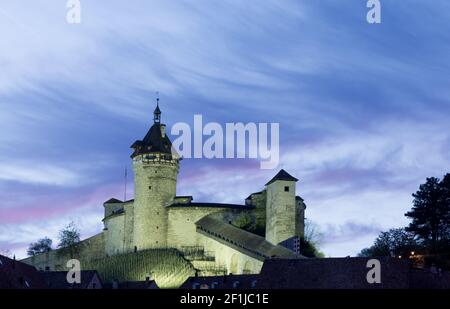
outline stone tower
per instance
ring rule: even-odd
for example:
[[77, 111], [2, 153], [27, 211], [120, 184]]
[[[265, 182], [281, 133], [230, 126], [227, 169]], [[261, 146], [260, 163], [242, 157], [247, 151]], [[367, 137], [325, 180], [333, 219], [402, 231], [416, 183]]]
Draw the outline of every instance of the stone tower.
[[298, 235], [297, 223], [297, 203], [296, 199], [295, 186], [298, 179], [295, 178], [282, 169], [279, 173], [266, 184], [266, 240], [275, 245], [276, 245]]
[[167, 241], [168, 213], [166, 207], [171, 204], [176, 194], [176, 189], [177, 177], [179, 169], [179, 157], [177, 153], [173, 151], [171, 142], [166, 134], [166, 126], [161, 123], [161, 113], [158, 102], [154, 114], [154, 123], [144, 138], [133, 143], [131, 147], [135, 150], [131, 156], [133, 165], [135, 194], [134, 209], [133, 236], [134, 250], [141, 250], [151, 248], [166, 247]]

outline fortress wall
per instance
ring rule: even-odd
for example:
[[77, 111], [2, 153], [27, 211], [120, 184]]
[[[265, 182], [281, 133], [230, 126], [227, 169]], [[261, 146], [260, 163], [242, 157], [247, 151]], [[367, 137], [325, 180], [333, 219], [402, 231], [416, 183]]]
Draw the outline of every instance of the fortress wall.
[[104, 220], [106, 230], [104, 231], [105, 235], [105, 251], [107, 255], [112, 255], [127, 252], [131, 252], [134, 250], [133, 237], [133, 223], [134, 219], [133, 212], [133, 204], [134, 203], [131, 202], [123, 204], [124, 213], [118, 215], [112, 216]]
[[117, 215], [110, 217], [105, 220], [105, 226], [106, 230], [104, 231], [105, 237], [105, 251], [107, 255], [111, 256], [115, 254], [123, 253], [125, 248], [125, 220], [126, 216], [124, 212], [123, 214]]
[[266, 223], [266, 190], [263, 190], [261, 193], [256, 195], [252, 196], [252, 203], [255, 207], [254, 213], [256, 218], [256, 222], [257, 226], [261, 227], [265, 227]]
[[199, 246], [199, 235], [196, 231], [195, 222], [203, 217], [222, 210], [224, 209], [209, 207], [190, 207], [169, 207], [168, 232], [168, 247], [179, 248], [183, 246]]
[[301, 200], [297, 200], [296, 203], [296, 230], [297, 235], [299, 238], [304, 236], [305, 230], [305, 211], [306, 207], [305, 203]]
[[128, 203], [124, 205], [125, 215], [125, 219], [124, 238], [125, 242], [124, 249], [125, 252], [132, 252], [134, 249], [133, 237], [134, 215], [134, 207], [133, 203]]
[[256, 259], [252, 257], [246, 255], [232, 248], [218, 242], [199, 233], [200, 244], [204, 246], [205, 250], [208, 251], [214, 252], [215, 256], [215, 262], [217, 267], [225, 267], [228, 274], [259, 274], [262, 268], [263, 262]]
[[67, 270], [66, 264], [71, 258], [79, 259], [81, 263], [81, 267], [83, 270], [83, 260], [95, 259], [105, 257], [105, 239], [103, 232], [81, 241], [75, 249], [71, 250], [68, 248], [53, 250], [47, 253], [27, 258], [21, 261], [34, 266], [39, 270], [45, 270], [47, 266], [52, 271], [63, 271]]
[[105, 204], [104, 205], [104, 217], [107, 217], [113, 214], [113, 212], [115, 212], [122, 208], [122, 203], [107, 203]]
[[233, 222], [241, 213], [249, 213], [253, 215], [252, 211], [235, 209], [211, 207], [188, 207], [169, 207], [168, 236], [168, 247], [179, 248], [179, 249], [184, 246], [197, 246], [201, 245], [199, 241], [200, 237], [196, 230], [195, 222], [208, 215], [211, 215], [225, 222]]

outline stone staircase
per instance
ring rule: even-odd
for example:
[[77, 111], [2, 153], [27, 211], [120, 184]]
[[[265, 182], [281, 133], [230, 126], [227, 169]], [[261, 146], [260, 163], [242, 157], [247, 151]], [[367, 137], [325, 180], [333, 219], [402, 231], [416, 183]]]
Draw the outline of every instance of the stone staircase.
[[215, 258], [213, 252], [209, 252], [204, 250], [203, 246], [191, 246], [187, 247], [183, 247], [179, 250], [183, 255], [184, 258], [192, 264], [196, 271], [198, 276], [220, 276], [226, 274], [227, 271], [225, 266], [216, 265]]

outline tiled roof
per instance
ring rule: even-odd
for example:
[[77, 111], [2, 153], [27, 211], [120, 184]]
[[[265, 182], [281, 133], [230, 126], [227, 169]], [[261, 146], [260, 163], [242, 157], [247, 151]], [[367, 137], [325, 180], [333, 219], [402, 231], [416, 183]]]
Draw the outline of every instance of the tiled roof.
[[163, 138], [161, 131], [161, 124], [155, 122], [152, 126], [146, 135], [143, 140], [139, 140], [134, 142], [131, 146], [134, 150], [132, 157], [136, 156], [140, 154], [155, 153], [159, 153], [172, 154], [172, 150], [171, 148], [172, 144], [166, 133], [166, 135]]
[[98, 275], [97, 271], [93, 270], [82, 270], [81, 273], [81, 283], [77, 284], [71, 284], [67, 282], [67, 271], [48, 271], [42, 272], [45, 282], [48, 288], [53, 289], [86, 289], [94, 277], [94, 276]]
[[129, 281], [121, 282], [114, 284], [115, 283], [110, 283], [104, 286], [107, 289], [129, 289], [133, 290], [138, 289], [159, 289], [158, 285], [156, 284], [155, 280], [150, 280], [148, 281]]
[[27, 288], [25, 289], [45, 288], [45, 283], [41, 274], [36, 268], [30, 265], [9, 258], [5, 256], [0, 255], [0, 288], [5, 289], [18, 289]]
[[301, 259], [269, 259], [265, 261], [259, 275], [235, 275], [221, 276], [191, 277], [182, 284], [181, 288], [188, 289], [212, 288], [223, 289], [241, 288], [248, 289], [254, 288], [259, 289], [406, 289], [450, 289], [450, 272], [427, 269], [414, 269], [408, 259], [402, 259], [387, 257], [377, 257], [381, 267], [381, 283], [368, 284], [367, 275], [371, 268], [366, 265], [371, 258], [323, 258]]
[[261, 270], [258, 288], [269, 289], [281, 289], [285, 288], [296, 289], [358, 289], [381, 288], [409, 288], [409, 273], [410, 267], [408, 261], [396, 258], [384, 257], [377, 257], [381, 265], [381, 284], [369, 284], [367, 280], [367, 274], [371, 268], [367, 268], [367, 262], [372, 258], [321, 258], [299, 259], [273, 259], [265, 261]]
[[180, 289], [197, 289], [202, 288], [215, 289], [231, 289], [235, 288], [244, 289], [249, 289], [256, 288], [258, 283], [259, 275], [253, 274], [249, 274], [247, 275], [226, 275], [222, 276], [190, 277], [181, 285]]

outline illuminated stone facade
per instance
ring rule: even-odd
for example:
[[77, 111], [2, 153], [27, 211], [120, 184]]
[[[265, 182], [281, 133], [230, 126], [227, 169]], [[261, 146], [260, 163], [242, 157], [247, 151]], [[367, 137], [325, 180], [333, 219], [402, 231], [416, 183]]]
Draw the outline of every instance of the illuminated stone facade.
[[[158, 106], [154, 114], [154, 123], [144, 138], [133, 143], [132, 147], [134, 151], [131, 156], [133, 165], [135, 190], [135, 198], [128, 201], [122, 201], [112, 198], [104, 203], [104, 230], [99, 234], [81, 243], [79, 253], [85, 258], [101, 258], [151, 249], [177, 249], [198, 272], [203, 275], [224, 273], [243, 274], [259, 273], [264, 259], [276, 257], [283, 258], [300, 257], [295, 253], [296, 248], [286, 247], [286, 243], [303, 235], [304, 231], [304, 215], [305, 205], [300, 197], [296, 196], [296, 179], [283, 170], [267, 183], [264, 190], [250, 195], [242, 205], [213, 203], [194, 203], [192, 196], [176, 196], [176, 188], [180, 159], [178, 155], [172, 148], [171, 142], [165, 132], [166, 126], [160, 123], [161, 113]], [[26, 259], [25, 261], [41, 268], [59, 269], [64, 268], [64, 259], [69, 258], [68, 254], [58, 254], [58, 250], [49, 254]], [[242, 222], [252, 223], [246, 227]]]

